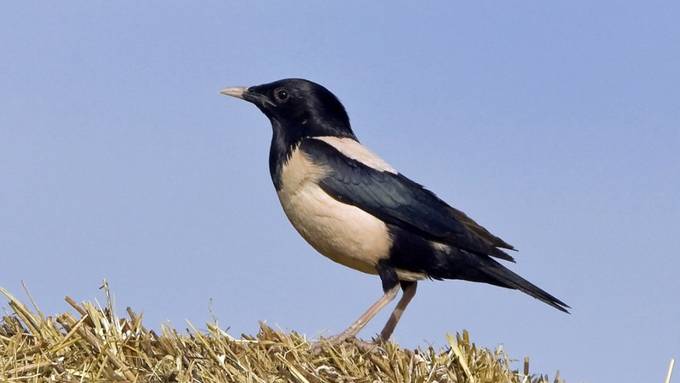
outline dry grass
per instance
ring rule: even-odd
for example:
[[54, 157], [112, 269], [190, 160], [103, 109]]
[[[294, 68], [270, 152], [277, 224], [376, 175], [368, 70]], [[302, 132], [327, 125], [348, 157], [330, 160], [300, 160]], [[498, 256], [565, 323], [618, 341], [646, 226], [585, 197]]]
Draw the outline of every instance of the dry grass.
[[141, 318], [128, 308], [125, 317], [118, 317], [114, 311], [108, 288], [104, 289], [107, 299], [105, 307], [88, 302], [78, 303], [67, 297], [66, 302], [75, 310], [53, 317], [45, 316], [33, 302], [30, 308], [0, 287], [0, 293], [7, 298], [10, 311], [0, 322], [0, 381], [41, 381], [76, 382], [106, 381], [155, 382], [441, 382], [548, 382], [547, 376], [529, 375], [527, 359], [522, 372], [511, 369], [511, 361], [504, 351], [480, 348], [471, 343], [467, 331], [448, 338], [448, 347], [439, 351], [430, 347], [413, 350], [403, 349], [392, 342], [368, 352], [351, 343], [334, 347], [326, 346], [320, 354], [310, 353], [310, 342], [303, 336], [295, 332], [288, 334], [276, 331], [263, 324], [255, 337], [243, 335], [237, 340], [213, 324], [207, 324], [207, 331], [198, 331], [193, 326], [182, 333], [164, 326], [159, 334], [144, 327]]

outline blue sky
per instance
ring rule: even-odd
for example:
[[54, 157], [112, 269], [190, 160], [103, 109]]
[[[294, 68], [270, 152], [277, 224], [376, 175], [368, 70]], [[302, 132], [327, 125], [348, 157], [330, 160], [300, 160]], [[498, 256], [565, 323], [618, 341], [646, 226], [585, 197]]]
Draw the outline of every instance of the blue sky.
[[[476, 343], [492, 348], [501, 343], [515, 357], [531, 356], [533, 369], [552, 374], [558, 369], [570, 381], [661, 381], [669, 358], [680, 356], [679, 252], [680, 234], [680, 5], [672, 1], [468, 2], [273, 2], [77, 1], [4, 3], [0, 10], [0, 285], [19, 294], [23, 279], [46, 313], [66, 311], [65, 294], [80, 300], [102, 297], [96, 287], [108, 278], [119, 304], [143, 311], [147, 325], [203, 323], [213, 315], [235, 335], [255, 332], [259, 320], [313, 337], [339, 332], [381, 294], [379, 280], [341, 267], [316, 254], [290, 226], [281, 210], [266, 168], [271, 127], [255, 107], [217, 94], [223, 86], [257, 84], [287, 77], [304, 77], [326, 85], [344, 102], [359, 138], [409, 177], [424, 184], [520, 249], [514, 270], [573, 306], [573, 315], [565, 315], [520, 293], [483, 285], [452, 281], [423, 283], [394, 335], [402, 345], [443, 345], [445, 333], [469, 329]], [[368, 337], [380, 330], [388, 313], [381, 314], [361, 335]]]

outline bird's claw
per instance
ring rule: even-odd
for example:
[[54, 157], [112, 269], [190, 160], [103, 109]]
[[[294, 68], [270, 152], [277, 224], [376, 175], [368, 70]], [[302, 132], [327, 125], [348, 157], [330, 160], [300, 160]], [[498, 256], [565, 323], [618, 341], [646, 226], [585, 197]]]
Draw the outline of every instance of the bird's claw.
[[338, 336], [327, 338], [321, 338], [316, 342], [312, 344], [310, 351], [313, 355], [317, 355], [321, 353], [325, 347], [333, 347], [338, 345], [342, 343], [348, 339], [346, 337]]
[[365, 353], [377, 352], [381, 350], [381, 347], [384, 343], [383, 339], [379, 337], [378, 337], [369, 342], [357, 338], [353, 338], [352, 341], [358, 349]]
[[322, 339], [312, 344], [310, 351], [313, 355], [317, 355], [321, 353], [325, 347], [334, 347], [346, 342], [354, 344], [359, 350], [365, 353], [379, 351], [380, 346], [384, 344], [384, 340], [379, 336], [370, 341], [366, 341], [353, 337], [348, 337], [350, 338], [338, 336], [329, 338]]

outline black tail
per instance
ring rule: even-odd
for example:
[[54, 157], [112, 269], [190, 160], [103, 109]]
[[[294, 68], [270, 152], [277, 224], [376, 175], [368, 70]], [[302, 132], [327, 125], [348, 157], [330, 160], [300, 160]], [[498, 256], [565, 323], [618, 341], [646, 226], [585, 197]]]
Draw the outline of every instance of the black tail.
[[536, 286], [502, 265], [498, 262], [487, 256], [481, 256], [464, 252], [462, 252], [452, 257], [448, 258], [449, 262], [447, 275], [442, 277], [447, 278], [489, 283], [497, 286], [519, 290], [563, 312], [568, 313], [569, 306], [560, 300]]
[[563, 312], [568, 313], [569, 306], [560, 300], [513, 272], [494, 260], [489, 258], [482, 271], [495, 281], [491, 282], [500, 286], [519, 290]]

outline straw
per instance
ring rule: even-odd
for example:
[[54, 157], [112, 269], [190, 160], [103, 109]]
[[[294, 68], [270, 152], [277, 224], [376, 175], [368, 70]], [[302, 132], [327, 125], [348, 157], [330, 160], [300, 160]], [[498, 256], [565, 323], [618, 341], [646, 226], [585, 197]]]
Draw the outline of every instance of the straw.
[[[103, 288], [106, 301], [104, 305], [65, 298], [67, 305], [75, 311], [49, 316], [45, 315], [31, 297], [28, 306], [1, 287], [0, 292], [7, 300], [9, 313], [0, 320], [0, 381], [69, 382], [102, 381], [125, 382], [267, 382], [321, 383], [326, 382], [474, 382], [478, 383], [511, 382], [548, 383], [548, 376], [530, 374], [528, 357], [521, 363], [512, 360], [501, 347], [491, 350], [476, 346], [466, 331], [447, 337], [447, 346], [439, 350], [431, 346], [414, 349], [405, 349], [391, 342], [368, 350], [358, 342], [324, 347], [320, 353], [311, 352], [312, 344], [302, 334], [277, 331], [262, 323], [256, 336], [233, 337], [215, 323], [210, 323], [201, 331], [189, 322], [189, 330], [181, 332], [163, 325], [159, 334], [143, 326], [142, 317], [127, 307], [125, 318], [115, 314], [112, 295], [106, 283]], [[516, 362], [518, 369], [512, 367]]]

